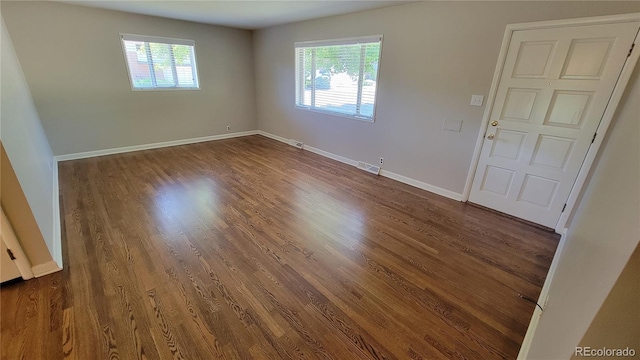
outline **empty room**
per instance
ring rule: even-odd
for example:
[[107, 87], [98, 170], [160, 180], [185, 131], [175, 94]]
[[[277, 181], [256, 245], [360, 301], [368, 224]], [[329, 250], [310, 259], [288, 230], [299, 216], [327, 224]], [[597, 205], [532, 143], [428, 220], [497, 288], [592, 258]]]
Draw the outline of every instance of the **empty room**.
[[640, 355], [640, 70], [640, 1], [624, 1], [14, 1], [1, 0], [0, 207], [0, 359], [564, 359], [636, 357]]

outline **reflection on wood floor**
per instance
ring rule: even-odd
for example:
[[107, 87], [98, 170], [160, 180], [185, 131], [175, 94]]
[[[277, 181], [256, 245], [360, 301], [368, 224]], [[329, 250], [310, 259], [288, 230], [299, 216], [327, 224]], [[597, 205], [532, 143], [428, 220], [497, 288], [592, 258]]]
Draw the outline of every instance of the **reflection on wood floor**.
[[491, 212], [445, 198], [258, 136], [240, 138], [60, 163], [61, 204], [63, 217], [64, 271], [34, 280], [2, 287], [2, 359], [115, 359], [290, 359], [471, 359], [516, 358], [535, 305], [518, 297], [518, 293], [537, 299], [558, 241], [558, 236]]

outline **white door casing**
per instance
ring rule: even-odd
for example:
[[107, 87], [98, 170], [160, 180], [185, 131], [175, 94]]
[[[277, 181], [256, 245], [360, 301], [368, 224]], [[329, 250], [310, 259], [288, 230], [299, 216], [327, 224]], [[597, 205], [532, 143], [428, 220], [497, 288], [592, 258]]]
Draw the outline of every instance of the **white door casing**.
[[[0, 208], [0, 241], [1, 245], [0, 252], [0, 282], [4, 282], [21, 276], [25, 280], [33, 278], [34, 276], [30, 263], [18, 241], [12, 228], [2, 208]], [[7, 250], [11, 250], [14, 259], [11, 258]]]
[[14, 262], [9, 256], [7, 247], [3, 239], [0, 236], [0, 283], [8, 281], [22, 276], [18, 268]]
[[609, 24], [583, 25], [543, 29], [513, 31], [499, 81], [470, 194], [469, 201], [513, 215], [549, 227], [555, 227], [604, 113], [640, 25], [639, 21]]

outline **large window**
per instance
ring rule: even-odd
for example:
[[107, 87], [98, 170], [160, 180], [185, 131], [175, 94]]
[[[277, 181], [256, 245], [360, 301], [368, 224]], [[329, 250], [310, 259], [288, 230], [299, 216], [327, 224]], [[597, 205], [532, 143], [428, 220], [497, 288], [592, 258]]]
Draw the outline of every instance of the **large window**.
[[195, 47], [194, 41], [190, 40], [175, 39], [126, 34], [121, 34], [121, 38], [129, 73], [132, 89], [137, 90], [168, 89], [198, 89], [199, 87], [196, 64]]
[[296, 105], [301, 108], [323, 112], [370, 121], [374, 120], [376, 92], [381, 48], [381, 36], [372, 37], [326, 41], [303, 42], [295, 44], [296, 54]]

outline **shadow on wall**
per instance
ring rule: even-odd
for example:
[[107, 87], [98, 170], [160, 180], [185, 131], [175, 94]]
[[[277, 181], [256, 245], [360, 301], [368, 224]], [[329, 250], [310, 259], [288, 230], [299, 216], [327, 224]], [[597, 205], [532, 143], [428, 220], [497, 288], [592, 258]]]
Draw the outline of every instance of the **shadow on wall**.
[[[638, 245], [605, 301], [579, 344], [581, 348], [589, 347], [595, 349], [607, 348], [612, 349], [634, 349], [636, 354], [640, 354], [640, 312], [637, 307], [640, 302], [640, 281], [636, 278], [640, 271], [640, 245]], [[571, 359], [584, 359], [584, 356], [575, 356]]]
[[0, 141], [0, 150], [1, 154], [0, 163], [0, 204], [4, 210], [7, 217], [31, 265], [43, 264], [51, 261], [52, 259], [40, 230], [11, 164], [2, 143]]

